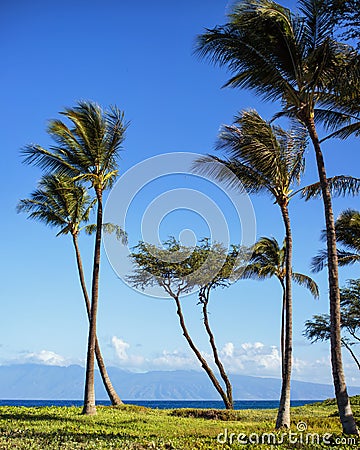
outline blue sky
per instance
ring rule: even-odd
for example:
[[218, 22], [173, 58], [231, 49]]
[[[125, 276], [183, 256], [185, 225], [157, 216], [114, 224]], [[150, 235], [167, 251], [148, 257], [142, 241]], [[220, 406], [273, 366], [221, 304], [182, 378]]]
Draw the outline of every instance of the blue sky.
[[[266, 118], [270, 118], [277, 105], [260, 103], [250, 92], [220, 88], [228, 78], [225, 70], [216, 69], [193, 55], [194, 38], [206, 28], [224, 23], [228, 2], [219, 0], [118, 2], [114, 0], [57, 2], [19, 0], [1, 4], [0, 49], [3, 66], [1, 73], [1, 146], [2, 164], [1, 189], [2, 219], [1, 224], [2, 248], [1, 269], [0, 364], [31, 361], [52, 364], [83, 363], [86, 351], [87, 327], [85, 312], [77, 278], [71, 240], [65, 237], [56, 238], [54, 231], [16, 214], [16, 204], [33, 190], [41, 175], [38, 168], [23, 166], [19, 151], [25, 144], [36, 142], [46, 147], [52, 144], [45, 131], [48, 119], [59, 117], [58, 112], [82, 99], [95, 101], [104, 106], [115, 104], [124, 111], [130, 123], [119, 168], [121, 175], [148, 157], [171, 152], [212, 152], [220, 124], [230, 123], [237, 112], [250, 107], [255, 108]], [[98, 334], [107, 363], [132, 370], [198, 368], [180, 332], [174, 306], [170, 300], [151, 298], [133, 290], [122, 282], [113, 271], [103, 251]], [[279, 359], [280, 289], [275, 280], [264, 282], [242, 281], [228, 289], [215, 292], [211, 301], [211, 319], [226, 365], [232, 372], [264, 376], [280, 376]], [[311, 345], [302, 338], [303, 322], [316, 313], [328, 310], [326, 272], [314, 276], [321, 290], [321, 298], [317, 302], [301, 289], [294, 288], [294, 379], [331, 382], [328, 346], [324, 344]], [[308, 274], [310, 259], [322, 245], [318, 239], [324, 222], [321, 202], [294, 200], [290, 208], [294, 231], [294, 269]], [[222, 207], [230, 228], [235, 228], [230, 209], [214, 189], [175, 175], [158, 181], [138, 198], [139, 216], [156, 196], [175, 188], [189, 188], [204, 192]], [[328, 142], [324, 150], [329, 175], [344, 174], [359, 176], [358, 140]], [[283, 239], [283, 228], [278, 210], [267, 197], [251, 197], [255, 213], [257, 236], [274, 236], [279, 240]], [[175, 211], [162, 221], [160, 235], [177, 234], [186, 228], [201, 234], [206, 233], [207, 225], [200, 217]], [[200, 311], [195, 297], [184, 298], [184, 309], [190, 330], [203, 353], [209, 352], [207, 340], [202, 330]], [[88, 281], [93, 245], [90, 238], [82, 237], [81, 244]], [[344, 352], [345, 368], [349, 384], [360, 385], [357, 368]], [[313, 152], [309, 146], [304, 184], [317, 180]], [[359, 198], [346, 198], [333, 201], [336, 215], [348, 207], [359, 208]], [[140, 222], [129, 218], [129, 239], [137, 241]], [[358, 268], [340, 269], [341, 283], [358, 276]]]

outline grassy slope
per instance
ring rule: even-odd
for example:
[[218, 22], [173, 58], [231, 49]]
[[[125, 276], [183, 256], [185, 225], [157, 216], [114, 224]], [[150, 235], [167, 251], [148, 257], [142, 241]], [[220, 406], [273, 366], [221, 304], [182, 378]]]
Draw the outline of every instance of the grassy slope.
[[[218, 433], [224, 433], [225, 427], [229, 433], [245, 433], [248, 440], [251, 433], [272, 433], [276, 414], [276, 410], [245, 410], [233, 412], [228, 417], [226, 411], [214, 410], [156, 410], [142, 407], [126, 406], [121, 408], [105, 407], [98, 407], [98, 414], [94, 417], [80, 416], [81, 408], [60, 408], [56, 407], [46, 408], [0, 407], [0, 449], [145, 449], [190, 449], [263, 448], [281, 449], [296, 448], [322, 448], [353, 449], [359, 448], [360, 442], [338, 445], [334, 443], [335, 438], [344, 439], [341, 435], [341, 430], [334, 401], [321, 404], [292, 408], [292, 433], [299, 433], [296, 426], [301, 422], [307, 423], [307, 429], [302, 435], [305, 441], [306, 433], [333, 434], [332, 440], [333, 445], [290, 444], [273, 446], [248, 444], [221, 444], [217, 442]], [[353, 408], [357, 418], [360, 418], [360, 397], [353, 399]], [[299, 441], [300, 434], [296, 437]]]

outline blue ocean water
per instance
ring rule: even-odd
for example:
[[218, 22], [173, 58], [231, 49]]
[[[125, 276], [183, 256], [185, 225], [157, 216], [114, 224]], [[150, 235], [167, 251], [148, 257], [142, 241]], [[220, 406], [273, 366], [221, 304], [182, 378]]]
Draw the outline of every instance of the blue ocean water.
[[[128, 400], [123, 403], [148, 407], [151, 408], [166, 409], [189, 408], [207, 408], [224, 409], [224, 405], [222, 401], [202, 400], [160, 400], [162, 401], [151, 400], [147, 401], [143, 400]], [[75, 406], [79, 407], [83, 404], [82, 400], [0, 400], [0, 406], [17, 406], [32, 407], [55, 406]], [[235, 409], [269, 409], [278, 408], [279, 402], [275, 400], [239, 400], [234, 402]], [[302, 406], [306, 404], [314, 403], [317, 400], [297, 400], [291, 402], [291, 406]], [[110, 406], [110, 401], [97, 401], [98, 405]]]

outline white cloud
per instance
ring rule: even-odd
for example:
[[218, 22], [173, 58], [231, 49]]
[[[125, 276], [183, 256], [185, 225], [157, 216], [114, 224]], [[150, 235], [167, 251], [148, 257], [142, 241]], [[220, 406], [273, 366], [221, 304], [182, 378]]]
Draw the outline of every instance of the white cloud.
[[143, 367], [145, 359], [142, 355], [128, 355], [128, 349], [130, 348], [130, 344], [129, 344], [120, 338], [113, 336], [112, 339], [112, 344], [114, 348], [120, 366], [130, 369], [136, 369], [141, 370]]
[[117, 336], [113, 336], [112, 341], [114, 348], [118, 358], [122, 361], [126, 360], [128, 359], [127, 350], [130, 346], [130, 345], [121, 339], [116, 337]]
[[46, 350], [42, 350], [36, 353], [34, 352], [30, 352], [25, 354], [22, 359], [27, 363], [32, 363], [43, 364], [53, 366], [66, 366], [70, 363], [62, 356], [52, 351]]
[[[261, 342], [251, 342], [239, 343], [227, 342], [219, 350], [220, 357], [228, 373], [255, 376], [281, 378], [281, 357], [278, 347], [266, 345]], [[116, 365], [131, 370], [143, 371], [160, 370], [201, 370], [201, 366], [192, 351], [184, 345], [184, 350], [163, 350], [157, 353], [152, 358], [132, 353], [130, 345], [124, 340], [114, 336], [111, 342], [117, 356]], [[292, 373], [293, 379], [312, 382], [332, 384], [330, 359], [328, 355], [321, 359], [300, 358], [295, 355], [293, 359], [293, 369]], [[349, 385], [360, 385], [359, 379], [355, 365], [351, 361], [345, 365]], [[205, 352], [200, 348], [202, 354], [214, 369], [215, 367], [210, 349]]]
[[234, 344], [230, 342], [225, 344], [222, 351], [226, 357], [232, 357], [234, 352]]
[[193, 356], [183, 352], [180, 352], [177, 350], [171, 352], [164, 350], [161, 354], [150, 361], [148, 365], [154, 368], [159, 368], [167, 370], [186, 369], [199, 369], [199, 362]]
[[[240, 344], [237, 348], [233, 342], [227, 342], [219, 352], [221, 358], [229, 373], [236, 373], [252, 375], [273, 376], [279, 376], [280, 370], [280, 358], [279, 353], [276, 347], [266, 346], [260, 342]], [[130, 346], [127, 342], [113, 335], [112, 342], [117, 358], [117, 365], [128, 369], [147, 370], [187, 370], [200, 369], [200, 364], [189, 348], [183, 352], [177, 349], [170, 351], [165, 349], [151, 358], [146, 358], [140, 355], [135, 355], [130, 352]], [[213, 356], [210, 351], [206, 352], [202, 351], [204, 357], [214, 368]]]
[[280, 357], [278, 349], [274, 346], [266, 346], [260, 342], [251, 343], [247, 342], [241, 344], [237, 347], [234, 343], [227, 342], [221, 350], [220, 353], [224, 363], [230, 373], [239, 373], [249, 375], [274, 376], [278, 376], [280, 369]]

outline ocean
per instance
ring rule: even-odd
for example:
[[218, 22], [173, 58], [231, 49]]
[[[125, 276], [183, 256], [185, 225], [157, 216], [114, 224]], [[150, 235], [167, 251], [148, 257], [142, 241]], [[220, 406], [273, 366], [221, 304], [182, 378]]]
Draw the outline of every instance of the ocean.
[[[123, 403], [148, 407], [151, 408], [166, 409], [189, 408], [205, 408], [224, 409], [224, 405], [222, 401], [206, 400], [148, 400], [127, 400]], [[67, 407], [72, 406], [80, 407], [83, 403], [82, 400], [0, 400], [0, 406], [13, 406], [36, 407], [63, 406]], [[234, 402], [234, 409], [271, 409], [278, 408], [279, 402], [276, 400], [238, 400]], [[297, 400], [291, 402], [291, 406], [295, 407], [316, 402], [316, 400]], [[111, 402], [104, 400], [105, 401], [97, 401], [97, 405], [102, 405], [109, 406]]]

